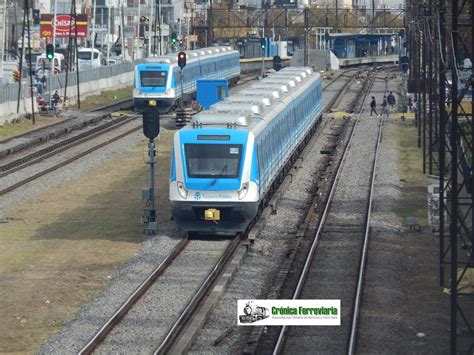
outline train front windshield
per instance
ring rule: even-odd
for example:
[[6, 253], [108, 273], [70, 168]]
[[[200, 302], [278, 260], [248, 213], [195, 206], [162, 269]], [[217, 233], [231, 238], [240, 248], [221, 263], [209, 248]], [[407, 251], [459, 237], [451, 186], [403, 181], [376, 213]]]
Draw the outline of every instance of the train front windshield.
[[164, 87], [166, 84], [166, 71], [140, 71], [140, 75], [141, 85], [143, 87], [154, 87], [159, 86]]
[[186, 165], [187, 167], [188, 176], [192, 178], [238, 178], [239, 172], [242, 150], [242, 145], [238, 144], [185, 144]]

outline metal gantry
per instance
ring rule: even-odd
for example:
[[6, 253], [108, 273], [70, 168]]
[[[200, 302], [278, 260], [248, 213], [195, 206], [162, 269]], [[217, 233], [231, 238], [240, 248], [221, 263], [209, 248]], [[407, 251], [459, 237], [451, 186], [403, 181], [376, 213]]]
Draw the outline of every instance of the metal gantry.
[[328, 27], [333, 28], [337, 31], [355, 32], [364, 31], [368, 33], [382, 29], [386, 31], [393, 30], [395, 34], [403, 25], [403, 19], [404, 9], [392, 9], [387, 7], [379, 8], [338, 7], [320, 6], [298, 9], [292, 9], [273, 6], [261, 9], [230, 9], [222, 4], [215, 5], [211, 0], [208, 9], [200, 14], [197, 10], [191, 24], [193, 33], [196, 33], [207, 46], [212, 45], [215, 38], [231, 38], [257, 36], [264, 29], [272, 29], [272, 37], [284, 39], [295, 37], [303, 39], [309, 30], [314, 30], [319, 27]]
[[450, 303], [450, 354], [474, 354], [474, 295], [465, 287], [474, 270], [474, 234], [472, 224], [474, 220], [474, 184], [473, 167], [474, 145], [474, 122], [472, 112], [473, 103], [472, 94], [474, 81], [471, 68], [470, 76], [462, 76], [461, 59], [466, 57], [473, 61], [473, 53], [474, 43], [472, 10], [474, 1], [444, 0], [426, 0], [422, 2], [411, 0], [407, 5], [407, 22], [409, 37], [408, 45], [411, 58], [409, 88], [415, 93], [417, 101], [416, 122], [418, 129], [418, 145], [423, 151], [423, 172], [439, 175], [439, 258], [440, 262], [439, 277], [441, 286], [449, 285]]

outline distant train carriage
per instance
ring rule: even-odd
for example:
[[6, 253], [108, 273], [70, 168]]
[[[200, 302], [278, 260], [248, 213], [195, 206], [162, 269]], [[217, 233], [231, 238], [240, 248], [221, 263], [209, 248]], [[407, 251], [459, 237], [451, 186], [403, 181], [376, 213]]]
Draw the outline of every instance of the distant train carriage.
[[320, 76], [308, 68], [285, 69], [241, 91], [237, 95], [231, 96], [194, 116], [192, 122], [175, 134], [174, 138], [171, 163], [169, 195], [173, 217], [178, 225], [185, 231], [215, 233], [244, 231], [261, 208], [272, 185], [284, 167], [288, 164], [296, 148], [316, 125], [321, 116], [322, 104], [322, 86]]
[[[133, 84], [133, 98], [135, 109], [141, 111], [156, 103], [159, 113], [167, 112], [179, 102], [181, 94], [181, 82], [180, 69], [177, 63], [177, 53], [173, 53], [165, 56], [150, 58], [143, 64], [139, 64], [135, 66], [135, 76]], [[183, 91], [186, 94], [194, 95], [196, 91], [196, 81], [199, 79], [227, 79], [232, 83], [237, 81], [240, 76], [240, 69], [239, 52], [234, 50], [230, 47], [212, 47], [191, 51], [186, 51], [187, 57], [187, 63], [183, 71], [184, 76]]]

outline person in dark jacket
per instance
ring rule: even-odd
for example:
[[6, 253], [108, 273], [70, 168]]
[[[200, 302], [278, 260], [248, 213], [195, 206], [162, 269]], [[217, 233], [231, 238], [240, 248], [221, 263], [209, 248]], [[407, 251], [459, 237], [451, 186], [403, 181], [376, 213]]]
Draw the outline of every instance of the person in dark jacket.
[[396, 101], [395, 97], [391, 91], [387, 97], [387, 101], [390, 107], [390, 113], [393, 113], [395, 109], [395, 105]]
[[381, 116], [385, 115], [384, 114], [388, 117], [389, 117], [388, 108], [388, 103], [387, 98], [385, 95], [383, 98], [382, 105], [382, 109]]
[[371, 107], [370, 116], [372, 116], [372, 113], [375, 113], [376, 116], [378, 116], [378, 114], [376, 110], [376, 101], [374, 96], [372, 96], [371, 99], [372, 99], [370, 103], [370, 109]]

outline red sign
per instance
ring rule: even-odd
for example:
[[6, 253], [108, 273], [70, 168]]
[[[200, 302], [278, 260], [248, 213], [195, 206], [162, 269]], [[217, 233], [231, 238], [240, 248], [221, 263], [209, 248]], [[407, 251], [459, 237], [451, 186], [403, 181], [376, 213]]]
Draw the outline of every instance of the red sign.
[[[79, 14], [81, 15], [76, 15], [77, 22], [72, 15], [60, 14], [56, 16], [55, 26], [56, 28], [56, 38], [64, 38], [75, 37], [77, 32], [77, 38], [87, 38], [88, 34], [88, 28], [87, 15]], [[40, 36], [52, 38], [54, 29], [53, 20], [54, 15], [50, 14], [42, 14], [40, 21]]]

